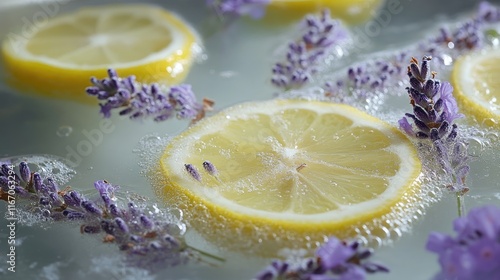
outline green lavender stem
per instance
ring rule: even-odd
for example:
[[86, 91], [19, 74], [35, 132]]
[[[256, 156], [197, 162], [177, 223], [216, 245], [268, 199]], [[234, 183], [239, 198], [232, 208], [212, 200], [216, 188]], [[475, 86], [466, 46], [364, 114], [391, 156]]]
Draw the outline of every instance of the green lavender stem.
[[465, 210], [464, 195], [459, 193], [457, 193], [457, 198], [456, 196], [457, 202], [457, 206], [458, 216], [461, 217], [465, 214]]

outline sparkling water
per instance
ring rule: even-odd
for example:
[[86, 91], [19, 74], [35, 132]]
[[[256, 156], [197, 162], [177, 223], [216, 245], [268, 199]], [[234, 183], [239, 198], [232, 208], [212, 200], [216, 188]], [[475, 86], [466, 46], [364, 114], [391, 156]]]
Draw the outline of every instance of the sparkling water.
[[[4, 82], [9, 75], [0, 67], [0, 122], [2, 129], [0, 157], [11, 158], [15, 162], [29, 159], [40, 171], [50, 173], [63, 185], [68, 184], [79, 191], [91, 190], [94, 180], [104, 179], [119, 185], [124, 189], [155, 200], [156, 194], [154, 187], [163, 184], [161, 174], [149, 172], [154, 170], [160, 153], [171, 137], [178, 134], [188, 126], [188, 122], [174, 121], [155, 123], [150, 121], [134, 122], [114, 116], [105, 124], [98, 114], [98, 107], [19, 93]], [[226, 259], [225, 263], [215, 266], [195, 264], [170, 268], [153, 275], [144, 270], [128, 267], [121, 262], [117, 248], [91, 236], [82, 236], [76, 225], [54, 223], [47, 226], [31, 225], [18, 226], [16, 234], [18, 240], [16, 274], [5, 271], [6, 256], [3, 252], [8, 231], [0, 227], [0, 279], [250, 279], [270, 261], [254, 256], [249, 251], [242, 252], [223, 245], [229, 236], [220, 231], [218, 240], [207, 241], [204, 234], [191, 230], [186, 233], [186, 238], [191, 245]], [[159, 5], [177, 12], [195, 27], [202, 37], [205, 53], [192, 68], [185, 82], [192, 84], [197, 96], [215, 99], [218, 110], [241, 102], [270, 99], [280, 92], [270, 84], [272, 64], [283, 58], [283, 45], [290, 41], [291, 29], [288, 25], [272, 26], [246, 19], [224, 24], [204, 7], [203, 0], [177, 0]], [[423, 249], [430, 231], [451, 232], [451, 222], [457, 215], [457, 200], [436, 187], [444, 183], [438, 175], [428, 172], [421, 178], [424, 188], [402, 215], [378, 221], [378, 232], [360, 225], [356, 233], [371, 244], [379, 245], [374, 258], [390, 268], [391, 274], [374, 275], [368, 279], [430, 279], [438, 270], [437, 258]], [[328, 71], [316, 77], [313, 86], [321, 86], [325, 80], [334, 77], [351, 64], [389, 55], [435, 33], [441, 24], [471, 11], [474, 5], [473, 1], [439, 1], [400, 1], [402, 11], [374, 24], [378, 24], [377, 34], [369, 38], [370, 44], [329, 66]], [[487, 204], [500, 205], [500, 174], [498, 170], [500, 138], [498, 132], [463, 123], [461, 132], [472, 139], [469, 150], [474, 160], [467, 182], [471, 189], [465, 200], [466, 208]], [[86, 5], [102, 3], [98, 1], [35, 2], [24, 4], [0, 1], [0, 37], [35, 26], [34, 22], [42, 20], [41, 13], [49, 17]], [[354, 105], [394, 125], [403, 113], [411, 110], [403, 84], [393, 84], [388, 91], [400, 91], [387, 98], [370, 97], [367, 102]], [[448, 80], [450, 68], [438, 69], [440, 80]], [[25, 224], [35, 223], [39, 217], [25, 215]], [[252, 244], [240, 239], [237, 248], [251, 248]], [[255, 230], [252, 234], [259, 240], [259, 231]], [[314, 91], [312, 87], [297, 94]], [[106, 1], [106, 3], [122, 3], [125, 1]], [[272, 238], [287, 238], [277, 235]], [[366, 25], [355, 27], [363, 29]]]

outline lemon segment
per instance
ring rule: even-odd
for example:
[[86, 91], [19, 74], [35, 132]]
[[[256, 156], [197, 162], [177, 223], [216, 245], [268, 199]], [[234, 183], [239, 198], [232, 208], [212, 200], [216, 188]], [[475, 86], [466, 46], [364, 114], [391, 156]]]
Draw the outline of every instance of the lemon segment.
[[385, 2], [381, 0], [355, 0], [351, 1], [345, 0], [338, 1], [326, 0], [272, 0], [269, 4], [266, 11], [265, 19], [269, 21], [276, 21], [297, 20], [304, 16], [305, 14], [318, 12], [325, 8], [330, 10], [332, 17], [341, 19], [347, 23], [356, 24], [367, 20], [376, 14], [377, 9]]
[[11, 35], [3, 42], [2, 51], [6, 70], [10, 76], [10, 81], [14, 86], [23, 90], [53, 97], [76, 99], [82, 101], [94, 100], [85, 95], [85, 88], [90, 85], [89, 80], [91, 76], [106, 76], [107, 68], [114, 68], [122, 76], [135, 75], [138, 80], [145, 83], [156, 82], [171, 84], [179, 83], [184, 79], [199, 48], [199, 38], [188, 24], [176, 15], [159, 7], [150, 5], [109, 5], [107, 6], [86, 7], [69, 14], [54, 18], [40, 28], [30, 36], [24, 37]]
[[500, 49], [486, 49], [481, 51], [475, 52], [464, 56], [458, 59], [453, 68], [452, 76], [452, 80], [455, 90], [457, 101], [463, 111], [472, 116], [479, 122], [492, 127], [500, 128], [500, 79], [497, 78], [500, 74]]
[[[395, 128], [350, 106], [323, 102], [292, 100], [275, 100], [265, 102], [244, 104], [230, 108], [200, 122], [172, 140], [167, 147], [161, 161], [161, 169], [168, 183], [160, 191], [169, 203], [175, 203], [185, 211], [194, 226], [202, 229], [209, 226], [211, 231], [251, 239], [251, 236], [238, 236], [247, 231], [261, 231], [260, 235], [265, 237], [280, 235], [284, 238], [307, 236], [309, 240], [320, 240], [325, 236], [353, 237], [355, 228], [363, 224], [369, 225], [376, 219], [396, 209], [396, 204], [404, 205], [408, 194], [418, 185], [416, 179], [420, 176], [421, 165], [413, 144]], [[203, 176], [200, 182], [192, 178], [185, 169], [185, 163], [193, 164]], [[207, 160], [214, 164], [219, 172], [217, 176], [212, 176], [203, 171], [202, 163]], [[252, 248], [258, 251], [256, 244], [264, 244], [261, 249], [266, 250], [276, 245], [261, 241], [266, 238], [258, 238]]]

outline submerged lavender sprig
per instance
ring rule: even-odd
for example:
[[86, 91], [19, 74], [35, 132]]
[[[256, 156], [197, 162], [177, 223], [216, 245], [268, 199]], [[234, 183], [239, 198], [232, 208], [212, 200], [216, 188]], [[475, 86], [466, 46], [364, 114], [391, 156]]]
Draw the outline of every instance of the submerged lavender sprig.
[[155, 121], [163, 121], [171, 118], [175, 116], [180, 119], [188, 119], [194, 121], [201, 119], [205, 115], [206, 111], [211, 109], [212, 101], [205, 99], [202, 104], [198, 103], [190, 85], [184, 84], [167, 88], [163, 88], [156, 84], [141, 84], [135, 81], [135, 77], [131, 76], [124, 78], [119, 77], [113, 69], [108, 69], [108, 77], [101, 80], [94, 77], [90, 78], [93, 85], [85, 90], [89, 95], [94, 96], [101, 100], [100, 107], [100, 111], [105, 118], [110, 118], [112, 109], [119, 109], [119, 115], [127, 115], [132, 119], [136, 119], [151, 118]]
[[207, 6], [213, 8], [218, 15], [225, 16], [223, 15], [241, 16], [248, 15], [256, 19], [260, 18], [264, 16], [266, 7], [270, 2], [270, 0], [206, 0]]
[[333, 100], [337, 102], [349, 102], [350, 99], [361, 100], [367, 100], [367, 98], [375, 96], [379, 94], [384, 94], [389, 93], [389, 87], [396, 84], [404, 79], [404, 65], [408, 58], [408, 52], [402, 51], [386, 57], [359, 63], [349, 67], [344, 71], [340, 72], [337, 77], [326, 82], [322, 87], [324, 94], [329, 100]]
[[300, 87], [311, 80], [313, 74], [317, 72], [319, 63], [323, 61], [329, 55], [333, 55], [332, 50], [348, 40], [348, 33], [339, 21], [331, 18], [329, 9], [324, 9], [319, 16], [314, 15], [310, 15], [305, 18], [301, 24], [303, 25], [303, 33], [298, 41], [289, 44], [285, 62], [276, 63], [272, 70], [273, 74], [272, 78], [272, 82], [275, 86], [283, 88], [287, 90]]
[[313, 280], [317, 279], [328, 280], [360, 280], [365, 279], [368, 274], [379, 272], [386, 272], [390, 271], [386, 267], [376, 263], [368, 261], [372, 254], [372, 250], [362, 248], [359, 242], [354, 241], [349, 243], [341, 241], [334, 237], [330, 237], [316, 252], [314, 257], [304, 259], [299, 263], [292, 263], [275, 260], [264, 270], [253, 279], [258, 280], [293, 280], [297, 279], [304, 280]]
[[468, 20], [460, 23], [456, 26], [452, 27], [441, 27], [438, 35], [433, 38], [426, 45], [431, 46], [426, 48], [427, 52], [434, 55], [439, 55], [440, 48], [456, 51], [457, 54], [482, 47], [484, 43], [484, 26], [493, 23], [500, 22], [500, 9], [486, 1], [480, 3], [475, 16]]
[[437, 159], [445, 171], [451, 178], [452, 181], [448, 188], [453, 191], [464, 194], [468, 189], [465, 185], [465, 179], [469, 171], [469, 164], [470, 159], [467, 152], [467, 144], [464, 139], [458, 137], [456, 120], [464, 116], [459, 111], [457, 103], [453, 95], [453, 87], [447, 82], [441, 82], [435, 78], [437, 73], [430, 71], [430, 62], [432, 58], [428, 56], [424, 56], [420, 65], [417, 59], [413, 58], [408, 68], [408, 74], [410, 86], [406, 88], [413, 109], [413, 113], [406, 113], [404, 117], [398, 121], [400, 128], [411, 137], [430, 140], [436, 152]]
[[[104, 181], [95, 181], [94, 186], [98, 194], [98, 198], [90, 199], [79, 192], [68, 188], [61, 190], [54, 180], [50, 178], [42, 178], [38, 172], [31, 172], [26, 162], [21, 162], [18, 167], [19, 172], [14, 172], [14, 168], [3, 163], [0, 170], [0, 198], [9, 201], [9, 194], [20, 200], [32, 202], [26, 205], [28, 211], [36, 211], [48, 220], [63, 221], [71, 221], [79, 223], [82, 234], [102, 234], [104, 242], [116, 244], [119, 249], [124, 252], [128, 263], [143, 268], [155, 270], [162, 267], [183, 264], [194, 258], [198, 258], [195, 250], [186, 245], [183, 238], [185, 226], [178, 218], [172, 217], [155, 207], [151, 208], [143, 203], [138, 203], [132, 199], [122, 203], [115, 197], [119, 187]], [[16, 182], [13, 191], [9, 191], [12, 179]]]
[[451, 236], [440, 233], [434, 232], [429, 235], [426, 248], [439, 256], [439, 262], [441, 266], [441, 273], [434, 279], [438, 280], [445, 279], [470, 280], [476, 279], [489, 280], [493, 280], [500, 279], [500, 208], [495, 206], [484, 206], [479, 208], [475, 208], [470, 211], [466, 217], [461, 217], [456, 219], [453, 226], [456, 236]]

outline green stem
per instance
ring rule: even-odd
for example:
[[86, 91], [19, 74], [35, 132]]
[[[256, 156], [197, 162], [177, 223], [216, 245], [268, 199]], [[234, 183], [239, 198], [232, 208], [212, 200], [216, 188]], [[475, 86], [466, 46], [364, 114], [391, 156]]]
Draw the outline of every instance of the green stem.
[[465, 211], [464, 195], [459, 192], [457, 194], [457, 204], [458, 216], [461, 217], [464, 215]]
[[[221, 257], [214, 255], [199, 249], [188, 245], [186, 245], [189, 249], [197, 253], [202, 257], [206, 257], [210, 259], [214, 260], [221, 263], [226, 261], [225, 260], [225, 259]], [[212, 263], [206, 262], [211, 265], [217, 265]]]

